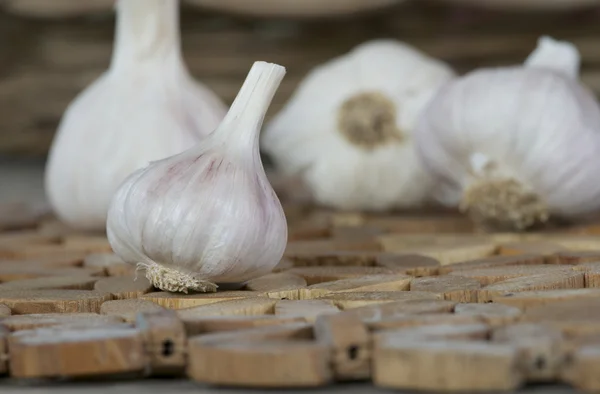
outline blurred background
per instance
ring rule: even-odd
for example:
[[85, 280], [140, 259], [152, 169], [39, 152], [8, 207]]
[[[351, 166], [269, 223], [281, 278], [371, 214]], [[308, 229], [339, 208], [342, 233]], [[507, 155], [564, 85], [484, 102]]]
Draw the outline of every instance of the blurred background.
[[[242, 83], [251, 64], [257, 59], [283, 64], [289, 70], [269, 111], [270, 117], [281, 108], [300, 81], [311, 68], [345, 52], [360, 43], [375, 38], [396, 38], [448, 63], [461, 73], [479, 67], [521, 63], [533, 49], [540, 35], [550, 35], [557, 39], [572, 41], [582, 53], [582, 82], [596, 92], [600, 92], [600, 1], [591, 0], [342, 0], [189, 0], [182, 3], [181, 20], [183, 54], [191, 73], [230, 104]], [[0, 0], [0, 186], [0, 197], [21, 194], [27, 188], [40, 193], [43, 164], [62, 113], [73, 98], [108, 67], [113, 43], [114, 29], [113, 0]]]

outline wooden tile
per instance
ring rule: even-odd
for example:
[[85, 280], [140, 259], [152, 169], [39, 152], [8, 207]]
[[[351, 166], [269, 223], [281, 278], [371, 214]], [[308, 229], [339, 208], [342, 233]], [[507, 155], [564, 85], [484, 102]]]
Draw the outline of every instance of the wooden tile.
[[384, 229], [392, 233], [402, 233], [443, 234], [448, 233], [452, 234], [461, 233], [471, 233], [474, 229], [473, 222], [463, 216], [440, 216], [426, 217], [422, 216], [416, 217], [407, 217], [387, 215], [367, 219], [365, 224], [376, 226]]
[[375, 251], [319, 251], [315, 252], [309, 251], [300, 251], [292, 253], [288, 252], [286, 256], [296, 267], [311, 266], [374, 266], [379, 252]]
[[261, 294], [259, 292], [245, 291], [219, 291], [221, 292], [207, 293], [202, 293], [186, 294], [163, 292], [156, 292], [145, 294], [139, 297], [141, 299], [154, 302], [155, 303], [169, 309], [180, 309], [209, 304], [222, 301], [237, 299], [256, 297]]
[[530, 308], [562, 301], [592, 299], [600, 298], [600, 289], [561, 289], [557, 290], [527, 291], [524, 292], [513, 293], [492, 297], [492, 302], [517, 307], [522, 310], [526, 310]]
[[150, 367], [152, 375], [178, 375], [182, 374], [186, 365], [187, 348], [187, 337], [184, 324], [175, 311], [169, 310], [154, 310], [156, 311], [144, 312], [139, 313], [136, 319], [135, 325], [142, 333], [144, 340], [144, 344], [149, 360]]
[[565, 354], [562, 347], [563, 336], [560, 330], [552, 327], [540, 324], [530, 324], [524, 323], [496, 328], [492, 333], [491, 340], [497, 343], [504, 343], [516, 346], [520, 354], [519, 359], [519, 366], [528, 381], [538, 382], [549, 381], [554, 381], [558, 378], [560, 369], [564, 361]]
[[162, 310], [165, 309], [157, 304], [147, 300], [143, 300], [138, 298], [138, 299], [119, 300], [107, 301], [102, 304], [100, 308], [100, 313], [104, 315], [115, 316], [120, 318], [127, 322], [134, 322], [138, 313]]
[[389, 252], [400, 252], [408, 254], [417, 254], [430, 257], [439, 261], [442, 266], [468, 260], [486, 257], [494, 254], [497, 248], [495, 243], [491, 241], [465, 241], [450, 245], [437, 245], [414, 247], [397, 250], [386, 250]]
[[320, 221], [309, 218], [300, 221], [289, 226], [288, 233], [288, 241], [296, 241], [323, 238], [329, 237], [330, 233], [330, 224], [326, 221]]
[[289, 269], [294, 268], [294, 266], [292, 261], [286, 258], [282, 258], [278, 265], [273, 268], [272, 272], [275, 273], [279, 273], [285, 271]]
[[570, 289], [584, 288], [584, 277], [583, 273], [574, 271], [570, 272], [561, 272], [550, 272], [546, 274], [538, 274], [529, 276], [513, 278], [484, 287], [478, 293], [478, 302], [484, 302], [489, 301], [499, 296], [525, 291], [544, 290]]
[[0, 303], [7, 305], [12, 311], [15, 314], [48, 313], [56, 313], [99, 312], [101, 304], [111, 298], [109, 294], [94, 291], [80, 290], [8, 290], [4, 291], [0, 291]]
[[17, 244], [0, 244], [0, 258], [8, 259], [29, 260], [34, 260], [42, 258], [49, 259], [55, 259], [68, 258], [74, 254], [83, 254], [87, 251], [76, 249], [67, 249], [64, 244], [37, 244], [33, 243], [25, 245], [15, 243]]
[[315, 322], [314, 333], [316, 339], [318, 343], [326, 345], [331, 350], [331, 360], [335, 379], [344, 381], [349, 380], [361, 380], [370, 378], [371, 374], [371, 353], [372, 349], [371, 336], [367, 327], [358, 316], [352, 314], [338, 313], [339, 314], [325, 315], [318, 316]]
[[452, 325], [470, 325], [484, 322], [478, 316], [461, 314], [445, 313], [409, 314], [411, 313], [407, 313], [402, 315], [398, 315], [391, 317], [375, 319], [367, 323], [369, 329], [376, 331], [387, 330], [416, 327], [434, 325], [442, 325], [446, 327]]
[[103, 270], [107, 276], [135, 276], [136, 266], [126, 263], [114, 253], [93, 253], [86, 256], [83, 262], [83, 266], [89, 268], [99, 268]]
[[146, 278], [141, 275], [137, 277], [133, 276], [125, 276], [105, 278], [99, 280], [95, 283], [94, 288], [97, 291], [111, 294], [112, 298], [117, 300], [124, 299], [137, 298], [147, 293], [151, 292], [154, 288]]
[[477, 302], [477, 293], [481, 286], [479, 282], [473, 279], [455, 276], [437, 276], [433, 277], [414, 278], [410, 281], [410, 292], [419, 291], [440, 294], [444, 299], [459, 302]]
[[548, 237], [552, 242], [565, 248], [574, 251], [596, 251], [600, 250], [600, 241], [598, 237], [593, 235], [561, 234], [556, 234]]
[[560, 329], [566, 337], [582, 336], [600, 334], [600, 316], [597, 311], [600, 310], [600, 299], [596, 298], [589, 298], [587, 299], [580, 299], [560, 301], [545, 305], [528, 308], [524, 313], [521, 319], [522, 322], [539, 323], [547, 324]]
[[531, 242], [522, 242], [508, 243], [500, 245], [498, 254], [503, 255], [511, 255], [534, 254], [539, 254], [548, 257], [562, 251], [569, 251], [569, 248], [558, 244], [545, 241], [533, 241]]
[[30, 231], [22, 231], [0, 232], [0, 256], [5, 258], [14, 253], [15, 247], [22, 248], [34, 244], [47, 244], [58, 244], [60, 240], [59, 237], [51, 236], [40, 233], [39, 231], [32, 230]]
[[560, 252], [553, 255], [548, 259], [548, 263], [561, 264], [572, 264], [574, 265], [591, 262], [600, 262], [600, 250], [595, 251], [582, 251]]
[[106, 375], [129, 372], [142, 372], [147, 365], [147, 361], [144, 351], [143, 337], [138, 330], [131, 328], [114, 329], [108, 330], [102, 328], [93, 329], [40, 328], [36, 330], [13, 333], [9, 341], [10, 363], [10, 373], [12, 377], [19, 378], [76, 377], [83, 376]]
[[335, 314], [339, 312], [339, 308], [331, 301], [323, 300], [283, 300], [276, 303], [274, 312], [276, 316], [283, 317], [301, 317], [306, 321], [311, 323], [315, 321], [318, 316], [324, 315]]
[[508, 267], [518, 265], [540, 265], [545, 263], [545, 259], [543, 255], [539, 254], [522, 254], [524, 255], [506, 256], [493, 256], [485, 258], [465, 261], [440, 267], [439, 274], [442, 275], [461, 270], [469, 270], [489, 268], [493, 268]]
[[493, 391], [516, 390], [522, 383], [522, 375], [517, 371], [518, 353], [516, 348], [500, 344], [481, 342], [426, 340], [418, 341], [400, 337], [390, 336], [380, 342], [374, 351], [373, 378], [375, 386], [396, 389], [427, 391]]
[[221, 343], [244, 342], [286, 341], [306, 341], [314, 339], [313, 325], [305, 322], [294, 322], [285, 324], [266, 326], [241, 330], [216, 332], [192, 337], [188, 336], [188, 343], [190, 347], [196, 344], [204, 345]]
[[302, 287], [307, 285], [306, 280], [300, 276], [291, 274], [291, 273], [280, 272], [267, 275], [246, 282], [245, 290], [261, 292], [275, 291], [277, 290]]
[[365, 321], [370, 322], [378, 321], [382, 319], [391, 318], [398, 316], [404, 316], [408, 314], [437, 313], [450, 313], [455, 309], [456, 302], [437, 299], [432, 300], [427, 299], [425, 300], [412, 300], [398, 301], [381, 304], [373, 304], [366, 306], [354, 308], [345, 312], [355, 314]]
[[19, 202], [7, 203], [0, 204], [0, 231], [15, 230], [34, 228], [37, 224], [41, 215], [39, 210], [27, 204]]
[[381, 251], [381, 246], [378, 241], [370, 239], [366, 239], [359, 242], [352, 240], [327, 239], [325, 240], [295, 241], [288, 242], [284, 255], [285, 257], [299, 253], [304, 253], [308, 252], [317, 253], [323, 253], [339, 251]]
[[309, 286], [317, 283], [333, 281], [342, 279], [359, 278], [368, 275], [393, 274], [395, 273], [391, 270], [384, 267], [354, 267], [352, 266], [348, 267], [299, 267], [290, 269], [285, 272], [303, 277]]
[[300, 290], [300, 299], [311, 299], [334, 293], [359, 292], [376, 292], [399, 291], [408, 291], [410, 286], [411, 280], [410, 276], [399, 274], [400, 275], [383, 274], [381, 275], [368, 275], [358, 278], [352, 278], [314, 284], [304, 289]]
[[447, 275], [452, 276], [458, 276], [477, 280], [482, 286], [487, 286], [495, 283], [504, 281], [509, 279], [553, 272], [567, 272], [572, 271], [572, 268], [558, 265], [540, 264], [542, 265], [515, 265], [503, 267], [487, 268], [468, 270], [465, 269], [451, 272]]
[[94, 290], [94, 285], [101, 277], [85, 276], [48, 276], [50, 277], [45, 277], [30, 279], [16, 280], [0, 284], [0, 291], [11, 290], [42, 290], [46, 289], [79, 290]]
[[46, 267], [35, 264], [11, 263], [0, 265], [0, 282], [8, 282], [17, 280], [21, 280], [41, 278], [46, 278], [56, 276], [100, 276], [104, 274], [102, 270], [90, 268], [62, 267]]
[[584, 392], [596, 392], [600, 391], [600, 375], [598, 372], [598, 366], [600, 363], [600, 344], [583, 347], [574, 352], [570, 359], [568, 364], [566, 364], [561, 372], [561, 377], [563, 381], [568, 383], [577, 389]]
[[278, 316], [272, 315], [250, 316], [236, 315], [238, 316], [183, 316], [181, 317], [186, 329], [188, 336], [193, 336], [216, 332], [231, 331], [235, 331], [294, 323], [305, 323], [306, 319], [301, 316]]
[[400, 291], [396, 292], [369, 292], [335, 293], [320, 297], [317, 299], [331, 301], [342, 310], [360, 307], [363, 306], [397, 301], [420, 300], [434, 300], [443, 298], [444, 297], [440, 294], [422, 291]]
[[470, 316], [475, 317], [492, 326], [499, 326], [512, 323], [518, 320], [522, 314], [522, 310], [514, 306], [491, 303], [480, 304], [482, 303], [464, 303], [455, 305], [454, 313], [458, 316]]
[[15, 315], [6, 318], [1, 321], [2, 326], [6, 327], [11, 331], [32, 330], [32, 329], [56, 326], [84, 326], [91, 327], [117, 325], [124, 321], [119, 316], [112, 316], [102, 315], [95, 313], [44, 313], [42, 314]]
[[573, 266], [573, 270], [579, 271], [584, 273], [584, 280], [586, 288], [600, 288], [600, 262], [586, 262], [588, 263], [583, 263]]
[[12, 311], [11, 310], [8, 306], [4, 304], [0, 304], [0, 318], [2, 318], [7, 317], [12, 315]]
[[439, 261], [430, 257], [413, 254], [382, 253], [377, 256], [376, 262], [376, 266], [386, 267], [398, 273], [404, 273], [409, 275], [418, 277], [423, 276], [437, 275], [439, 271], [440, 265]]
[[275, 309], [276, 300], [268, 298], [258, 297], [237, 299], [222, 301], [188, 308], [178, 309], [178, 315], [182, 318], [190, 318], [206, 316], [218, 316], [249, 315], [247, 316], [256, 315], [273, 314]]
[[362, 226], [358, 227], [354, 226], [337, 226], [331, 229], [330, 234], [331, 238], [336, 239], [347, 241], [354, 240], [361, 242], [362, 241], [370, 241], [375, 240], [377, 236], [380, 236], [387, 233], [387, 231], [380, 227], [370, 225], [368, 226]]
[[7, 338], [9, 334], [8, 330], [4, 327], [0, 325], [0, 375], [4, 375], [8, 373], [8, 361], [9, 357], [8, 352], [8, 345]]
[[288, 388], [315, 387], [327, 385], [332, 381], [332, 373], [330, 365], [330, 350], [326, 345], [308, 341], [278, 341], [252, 342], [204, 343], [194, 338], [190, 340], [189, 354], [190, 362], [188, 369], [188, 375], [192, 380], [213, 385], [219, 385], [249, 388]]
[[488, 338], [491, 328], [486, 324], [479, 322], [468, 324], [436, 324], [416, 326], [379, 331], [374, 334], [373, 338], [375, 346], [386, 341], [391, 337], [396, 338], [404, 338], [411, 339], [415, 341], [428, 340], [485, 340]]
[[66, 249], [82, 251], [88, 253], [112, 253], [112, 248], [108, 240], [105, 236], [82, 235], [71, 234], [64, 237], [63, 245]]
[[0, 264], [5, 265], [26, 265], [35, 266], [40, 268], [69, 267], [77, 267], [82, 266], [86, 254], [81, 252], [64, 251], [64, 252], [53, 254], [46, 256], [42, 255], [38, 256], [34, 259], [7, 259], [0, 261]]

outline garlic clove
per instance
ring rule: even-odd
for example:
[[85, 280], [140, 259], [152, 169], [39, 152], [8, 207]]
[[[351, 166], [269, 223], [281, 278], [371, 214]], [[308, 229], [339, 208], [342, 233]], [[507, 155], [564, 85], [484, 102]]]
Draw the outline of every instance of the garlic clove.
[[545, 67], [516, 66], [476, 70], [452, 81], [439, 92], [423, 113], [416, 133], [417, 149], [426, 166], [436, 177], [439, 188], [436, 192], [438, 201], [454, 206], [459, 206], [477, 221], [489, 228], [498, 229], [524, 230], [546, 222], [553, 216], [560, 218], [577, 219], [600, 209], [600, 185], [594, 180], [600, 168], [600, 110], [593, 95], [571, 76]]
[[194, 145], [216, 127], [225, 114], [225, 106], [210, 90], [193, 80], [183, 62], [180, 49], [179, 1], [151, 0], [118, 0], [115, 45], [110, 68], [74, 99], [63, 116], [50, 150], [45, 172], [45, 185], [47, 196], [57, 216], [72, 227], [87, 230], [104, 230], [110, 200], [120, 183], [130, 174], [148, 163], [180, 152]]
[[285, 73], [285, 67], [257, 61], [251, 69], [239, 93], [224, 119], [217, 129], [194, 147], [176, 155], [154, 162], [130, 175], [114, 195], [110, 208], [107, 223], [108, 239], [113, 249], [125, 262], [139, 265], [153, 285], [163, 290], [175, 292], [202, 291], [215, 291], [219, 283], [239, 283], [270, 272], [281, 260], [287, 241], [287, 223], [281, 204], [268, 181], [260, 158], [258, 138], [265, 113]]
[[261, 140], [263, 150], [273, 159], [278, 171], [288, 176], [300, 176], [318, 203], [340, 209], [355, 210], [384, 210], [392, 208], [406, 208], [420, 205], [426, 201], [432, 186], [432, 181], [420, 162], [412, 143], [412, 132], [421, 110], [441, 86], [455, 75], [448, 66], [421, 53], [406, 44], [391, 40], [376, 40], [359, 45], [350, 52], [317, 67], [307, 75], [289, 101], [267, 126]]
[[580, 55], [575, 45], [569, 42], [556, 40], [548, 36], [543, 36], [538, 39], [537, 47], [527, 58], [523, 64], [527, 67], [542, 67], [562, 72], [574, 79], [578, 78], [580, 66]]

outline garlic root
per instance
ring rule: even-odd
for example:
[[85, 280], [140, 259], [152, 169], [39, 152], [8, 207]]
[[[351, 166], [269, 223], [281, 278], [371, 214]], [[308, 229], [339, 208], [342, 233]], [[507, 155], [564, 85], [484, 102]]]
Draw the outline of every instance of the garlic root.
[[189, 290], [200, 292], [216, 292], [218, 286], [210, 281], [198, 279], [191, 273], [185, 272], [181, 270], [164, 266], [154, 262], [145, 263], [141, 262], [137, 264], [137, 269], [144, 269], [146, 277], [154, 287], [164, 291], [173, 292], [182, 292], [187, 294]]
[[467, 213], [475, 222], [484, 226], [499, 229], [524, 230], [537, 224], [548, 222], [549, 212], [548, 208], [535, 193], [529, 190], [516, 180], [507, 178], [502, 179], [480, 179], [474, 182], [466, 188], [459, 206], [460, 210]]

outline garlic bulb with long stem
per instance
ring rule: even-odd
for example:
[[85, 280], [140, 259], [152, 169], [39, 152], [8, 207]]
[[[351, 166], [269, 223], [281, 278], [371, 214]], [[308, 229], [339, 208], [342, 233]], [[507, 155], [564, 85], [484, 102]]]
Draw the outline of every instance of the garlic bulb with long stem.
[[226, 112], [226, 108], [219, 98], [204, 86], [194, 81], [183, 62], [180, 46], [179, 15], [179, 2], [175, 0], [116, 0], [117, 18], [114, 51], [109, 69], [74, 99], [65, 112], [50, 150], [45, 175], [46, 193], [57, 216], [72, 227], [88, 230], [104, 230], [106, 223], [106, 216], [110, 200], [120, 183], [131, 173], [151, 161], [177, 154], [194, 145], [216, 127]]
[[270, 272], [282, 257], [287, 241], [287, 223], [282, 207], [265, 174], [259, 152], [259, 135], [265, 113], [285, 73], [285, 67], [257, 61], [251, 69], [240, 91], [220, 126], [196, 146], [172, 157], [153, 162], [129, 176], [115, 194], [110, 207], [107, 224], [108, 239], [114, 251], [125, 261], [145, 270], [147, 278], [158, 288], [171, 292], [214, 291], [218, 283], [239, 283]]
[[395, 208], [407, 208], [421, 205], [426, 201], [433, 185], [432, 180], [422, 167], [413, 144], [412, 132], [420, 111], [442, 85], [456, 75], [448, 66], [421, 53], [406, 44], [390, 40], [376, 40], [359, 45], [349, 53], [334, 59], [316, 68], [304, 79], [282, 111], [275, 116], [263, 133], [262, 148], [273, 160], [279, 172], [291, 176], [300, 176], [318, 203], [342, 209], [378, 211]]
[[500, 229], [507, 228], [521, 230], [547, 221], [550, 216], [576, 220], [600, 208], [600, 183], [595, 181], [600, 169], [600, 111], [593, 95], [577, 81], [579, 55], [571, 44], [542, 36], [536, 49], [523, 66], [504, 67], [477, 70], [453, 81], [443, 88], [424, 112], [417, 129], [417, 146], [425, 164], [439, 179], [438, 200], [449, 205], [458, 205], [476, 220], [489, 227]]

